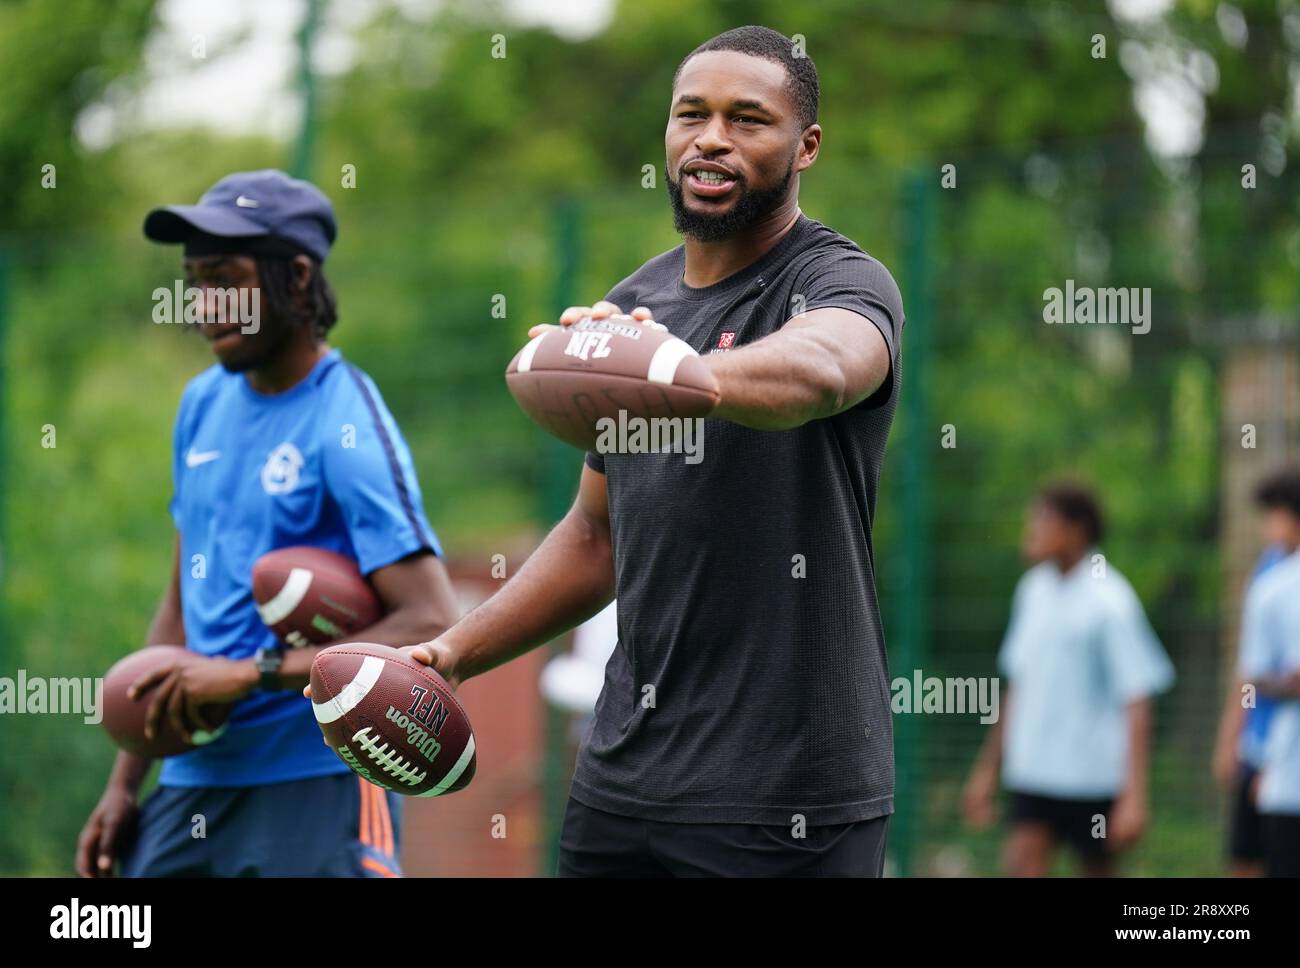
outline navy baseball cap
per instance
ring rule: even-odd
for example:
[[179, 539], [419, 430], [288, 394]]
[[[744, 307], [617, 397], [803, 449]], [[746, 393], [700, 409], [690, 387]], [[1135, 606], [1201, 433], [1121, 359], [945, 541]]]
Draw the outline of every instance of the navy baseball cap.
[[164, 243], [186, 243], [188, 255], [193, 244], [194, 255], [212, 251], [289, 254], [299, 250], [323, 263], [338, 232], [332, 203], [317, 187], [273, 168], [258, 171], [233, 173], [221, 179], [202, 196], [197, 205], [168, 205], [153, 210], [144, 218], [144, 234], [151, 240]]

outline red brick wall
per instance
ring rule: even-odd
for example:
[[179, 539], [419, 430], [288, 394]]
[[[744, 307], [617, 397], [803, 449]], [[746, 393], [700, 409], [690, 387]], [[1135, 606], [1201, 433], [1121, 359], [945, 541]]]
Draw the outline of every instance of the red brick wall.
[[[402, 865], [407, 876], [538, 876], [544, 853], [541, 790], [545, 735], [545, 708], [538, 689], [539, 674], [548, 657], [546, 649], [539, 649], [464, 684], [457, 693], [474, 726], [477, 759], [476, 776], [466, 789], [444, 797], [429, 799], [408, 798], [404, 802]], [[486, 598], [501, 585], [482, 569], [475, 570], [451, 562], [451, 571], [464, 612]], [[495, 826], [499, 835], [503, 821], [505, 837], [493, 836]]]

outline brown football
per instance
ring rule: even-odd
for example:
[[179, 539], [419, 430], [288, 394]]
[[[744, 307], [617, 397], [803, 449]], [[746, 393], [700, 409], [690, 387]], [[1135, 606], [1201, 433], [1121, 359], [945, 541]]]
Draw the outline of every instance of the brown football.
[[618, 424], [621, 410], [628, 418], [691, 418], [707, 416], [717, 404], [720, 395], [716, 379], [694, 349], [658, 325], [648, 326], [625, 315], [596, 320], [587, 317], [570, 326], [549, 330], [531, 340], [513, 358], [505, 371], [508, 388], [521, 408], [544, 429], [560, 439], [586, 450], [596, 450], [601, 431], [597, 422], [607, 417]]
[[364, 643], [349, 643], [323, 649], [316, 657], [309, 673], [314, 713], [328, 744], [355, 773], [380, 786], [408, 796], [431, 797], [465, 788], [473, 777], [476, 765], [474, 736], [467, 716], [448, 684], [437, 672], [389, 646]]
[[196, 733], [192, 745], [173, 730], [166, 716], [162, 717], [153, 740], [145, 739], [144, 730], [146, 714], [156, 694], [156, 686], [133, 701], [127, 697], [127, 689], [143, 675], [174, 662], [184, 648], [172, 645], [152, 645], [131, 653], [115, 663], [103, 677], [102, 725], [116, 744], [127, 752], [147, 757], [160, 758], [181, 754], [212, 741], [222, 734], [231, 704], [212, 704], [204, 707], [203, 712], [214, 729], [211, 733]]
[[253, 596], [261, 619], [291, 648], [325, 644], [351, 635], [375, 623], [383, 614], [382, 604], [360, 572], [356, 562], [332, 551], [308, 546], [294, 546], [275, 550], [257, 559], [252, 572]]

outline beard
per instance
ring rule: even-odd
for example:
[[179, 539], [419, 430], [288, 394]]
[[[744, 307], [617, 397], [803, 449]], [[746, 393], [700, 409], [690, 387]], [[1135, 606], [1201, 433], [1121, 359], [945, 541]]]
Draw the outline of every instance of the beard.
[[784, 201], [793, 172], [793, 159], [782, 179], [772, 187], [750, 190], [743, 179], [738, 178], [736, 186], [739, 196], [729, 210], [716, 214], [690, 210], [685, 205], [683, 189], [680, 182], [674, 182], [665, 167], [665, 181], [673, 213], [674, 225], [679, 234], [704, 242], [722, 241], [748, 229], [774, 210]]
[[237, 354], [217, 360], [227, 373], [240, 373], [259, 368], [280, 354], [293, 337], [294, 323], [264, 312], [260, 321], [260, 330], [250, 337], [245, 337], [244, 343]]

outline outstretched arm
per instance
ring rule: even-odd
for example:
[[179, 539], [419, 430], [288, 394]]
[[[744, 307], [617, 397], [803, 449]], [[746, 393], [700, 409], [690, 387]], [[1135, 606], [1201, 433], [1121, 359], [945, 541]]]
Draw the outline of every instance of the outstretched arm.
[[577, 498], [569, 511], [509, 581], [498, 592], [437, 639], [409, 650], [414, 658], [431, 663], [453, 686], [502, 664], [549, 641], [600, 611], [614, 598], [615, 581], [605, 476], [584, 465]]
[[874, 324], [858, 313], [838, 308], [820, 308], [790, 319], [777, 331], [745, 347], [725, 353], [712, 354], [704, 358], [718, 382], [722, 396], [713, 416], [760, 430], [784, 430], [846, 410], [872, 395], [884, 384], [890, 373], [890, 354], [884, 338]]

